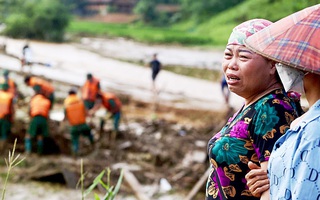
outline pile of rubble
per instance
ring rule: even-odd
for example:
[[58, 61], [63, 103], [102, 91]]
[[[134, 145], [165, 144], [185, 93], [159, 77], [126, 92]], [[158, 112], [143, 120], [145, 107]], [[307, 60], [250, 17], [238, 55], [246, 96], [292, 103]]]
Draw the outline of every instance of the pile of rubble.
[[[95, 134], [95, 145], [93, 149], [84, 139], [80, 139], [81, 156], [77, 158], [71, 157], [70, 146], [71, 142], [67, 124], [52, 117], [50, 121], [50, 137], [45, 140], [45, 154], [41, 156], [35, 154], [27, 155], [23, 165], [17, 167], [15, 173], [15, 180], [34, 180], [56, 182], [62, 183], [71, 188], [75, 188], [81, 174], [80, 160], [82, 159], [85, 172], [86, 170], [85, 186], [89, 186], [97, 175], [106, 168], [110, 168], [112, 172], [112, 182], [116, 182], [122, 168], [126, 171], [120, 193], [125, 194], [134, 194], [140, 199], [155, 199], [159, 193], [174, 191], [180, 193], [194, 200], [196, 195], [200, 195], [199, 199], [204, 199], [204, 179], [208, 166], [206, 151], [207, 142], [214, 132], [220, 128], [226, 118], [225, 113], [214, 113], [206, 111], [167, 107], [159, 105], [155, 111], [152, 104], [137, 101], [125, 95], [118, 94], [124, 104], [123, 111], [124, 116], [115, 143], [111, 144], [109, 138], [112, 128], [111, 123], [107, 123], [102, 134], [97, 130], [98, 118], [92, 121], [92, 127]], [[16, 151], [21, 153], [25, 150], [23, 146], [24, 136], [28, 125], [27, 106], [27, 94], [22, 94], [17, 107], [17, 115], [9, 142], [11, 145], [16, 138], [18, 142]], [[63, 114], [62, 98], [71, 86], [51, 80], [58, 89], [58, 99], [52, 112]], [[143, 190], [144, 186], [154, 185], [153, 189]]]

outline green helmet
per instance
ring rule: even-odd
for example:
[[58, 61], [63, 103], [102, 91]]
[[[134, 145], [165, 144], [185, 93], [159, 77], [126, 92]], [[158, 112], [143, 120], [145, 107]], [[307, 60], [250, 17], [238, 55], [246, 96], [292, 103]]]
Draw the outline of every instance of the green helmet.
[[4, 83], [0, 84], [0, 90], [4, 90], [5, 91], [9, 89], [9, 87], [8, 83]]
[[2, 73], [3, 73], [4, 76], [8, 76], [10, 72], [8, 69], [4, 69]]
[[37, 94], [41, 92], [41, 86], [39, 85], [35, 85], [34, 84], [33, 89]]

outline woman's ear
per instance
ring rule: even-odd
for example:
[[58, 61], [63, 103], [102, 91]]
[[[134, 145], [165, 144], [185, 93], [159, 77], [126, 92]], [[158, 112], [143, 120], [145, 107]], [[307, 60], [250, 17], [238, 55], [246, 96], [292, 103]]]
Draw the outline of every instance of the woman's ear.
[[273, 75], [276, 73], [276, 62], [272, 60], [269, 60], [269, 63], [271, 66], [270, 70], [271, 68], [270, 74]]

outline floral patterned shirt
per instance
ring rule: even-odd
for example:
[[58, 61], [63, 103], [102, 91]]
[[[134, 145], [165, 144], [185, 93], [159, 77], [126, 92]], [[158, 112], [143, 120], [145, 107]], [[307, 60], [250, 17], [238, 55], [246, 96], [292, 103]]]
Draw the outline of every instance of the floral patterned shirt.
[[[277, 89], [266, 95], [254, 103], [245, 108], [241, 108], [234, 116], [230, 118], [222, 130], [213, 136], [208, 143], [208, 152], [211, 168], [206, 187], [206, 200], [217, 200], [224, 199], [222, 195], [226, 196], [228, 200], [244, 200], [259, 199], [252, 196], [246, 184], [245, 174], [250, 170], [247, 165], [248, 161], [252, 161], [256, 163], [268, 161], [270, 154], [277, 139], [282, 136], [289, 127], [291, 122], [297, 117], [296, 107], [294, 102], [288, 97], [284, 90]], [[223, 192], [218, 188], [222, 188]]]

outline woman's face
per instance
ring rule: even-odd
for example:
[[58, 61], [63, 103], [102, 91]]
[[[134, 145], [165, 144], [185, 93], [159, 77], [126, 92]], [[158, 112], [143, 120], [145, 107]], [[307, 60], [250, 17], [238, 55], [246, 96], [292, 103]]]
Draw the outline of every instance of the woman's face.
[[251, 51], [243, 45], [228, 45], [225, 50], [222, 65], [230, 91], [231, 91], [242, 97], [246, 99], [252, 98], [264, 92], [269, 87], [271, 83], [275, 78], [276, 69], [273, 63], [265, 58]]

